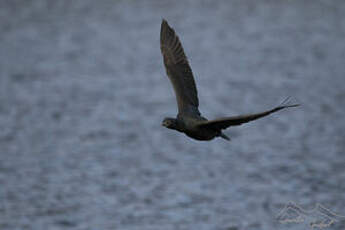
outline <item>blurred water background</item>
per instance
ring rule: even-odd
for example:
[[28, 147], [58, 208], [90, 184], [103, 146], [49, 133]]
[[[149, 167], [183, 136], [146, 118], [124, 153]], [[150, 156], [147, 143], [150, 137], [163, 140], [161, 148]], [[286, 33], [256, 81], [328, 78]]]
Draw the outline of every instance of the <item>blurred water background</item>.
[[[163, 230], [290, 229], [309, 229], [308, 223], [281, 224], [275, 217], [290, 200], [309, 210], [318, 202], [338, 214], [345, 214], [345, 0], [311, 0], [218, 0], [157, 1], [153, 0], [72, 0], [0, 0], [0, 229], [9, 230], [35, 229]], [[159, 45], [160, 22], [165, 17], [179, 35], [193, 69], [199, 91], [200, 110], [207, 118], [262, 111], [278, 104], [287, 96], [292, 96], [303, 106], [225, 131], [233, 139], [230, 143], [220, 139], [209, 142], [199, 142], [161, 126], [162, 118], [176, 115], [175, 95], [164, 71]], [[344, 220], [333, 224], [329, 229], [345, 229]]]

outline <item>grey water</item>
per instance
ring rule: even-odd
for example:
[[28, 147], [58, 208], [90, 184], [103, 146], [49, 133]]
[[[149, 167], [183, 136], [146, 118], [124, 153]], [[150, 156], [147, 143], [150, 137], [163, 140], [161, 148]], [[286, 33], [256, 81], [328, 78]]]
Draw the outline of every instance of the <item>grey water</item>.
[[[11, 1], [1, 0], [0, 5], [0, 230], [34, 229], [160, 230], [301, 229], [309, 229], [308, 223], [280, 223], [276, 217], [288, 202], [292, 201], [309, 210], [319, 203], [341, 216], [345, 213], [345, 0], [287, 0], [281, 1], [259, 0], [218, 0], [157, 1], [153, 0], [99, 0], [53, 1], [41, 0]], [[193, 70], [197, 84], [201, 111], [205, 117], [212, 118], [262, 111], [276, 105], [289, 95], [302, 105], [226, 131], [233, 141], [229, 142], [219, 139], [209, 142], [199, 142], [161, 126], [162, 119], [167, 116], [175, 116], [177, 111], [174, 93], [163, 66], [159, 45], [159, 32], [162, 18], [166, 18], [179, 35]], [[328, 228], [344, 230], [344, 221], [338, 221]]]

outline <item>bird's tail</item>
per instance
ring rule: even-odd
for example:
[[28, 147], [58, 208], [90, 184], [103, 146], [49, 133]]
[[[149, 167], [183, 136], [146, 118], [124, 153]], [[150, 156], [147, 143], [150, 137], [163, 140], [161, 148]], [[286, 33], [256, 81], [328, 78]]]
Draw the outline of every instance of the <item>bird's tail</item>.
[[220, 137], [228, 141], [232, 140], [231, 139], [223, 133], [221, 132], [219, 135]]

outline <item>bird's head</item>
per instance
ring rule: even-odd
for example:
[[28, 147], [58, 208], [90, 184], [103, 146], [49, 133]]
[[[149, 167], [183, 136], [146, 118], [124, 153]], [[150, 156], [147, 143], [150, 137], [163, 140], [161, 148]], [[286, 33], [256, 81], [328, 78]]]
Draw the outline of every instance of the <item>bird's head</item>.
[[163, 126], [170, 129], [176, 129], [177, 127], [177, 123], [176, 119], [172, 118], [167, 117], [169, 118], [164, 118], [164, 120], [162, 122], [162, 126]]

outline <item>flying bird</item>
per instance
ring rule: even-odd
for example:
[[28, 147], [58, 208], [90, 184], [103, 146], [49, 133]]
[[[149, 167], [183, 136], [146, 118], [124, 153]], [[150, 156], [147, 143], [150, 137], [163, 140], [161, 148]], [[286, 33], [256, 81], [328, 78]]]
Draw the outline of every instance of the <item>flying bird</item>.
[[289, 98], [285, 100], [278, 106], [270, 110], [259, 113], [221, 118], [213, 120], [208, 120], [202, 116], [198, 108], [199, 104], [196, 85], [191, 68], [181, 43], [173, 28], [172, 29], [164, 18], [161, 23], [160, 40], [160, 46], [166, 72], [173, 86], [176, 97], [178, 109], [178, 114], [176, 118], [166, 117], [161, 124], [167, 128], [179, 131], [194, 139], [202, 141], [212, 140], [216, 137], [220, 137], [229, 140], [231, 139], [221, 131], [231, 126], [236, 126], [258, 119], [286, 108], [300, 106], [297, 104], [288, 104]]

